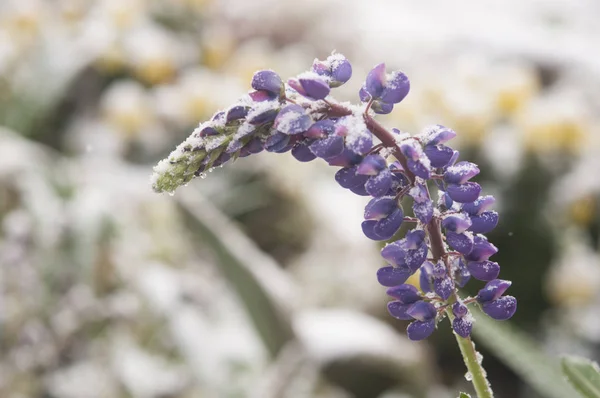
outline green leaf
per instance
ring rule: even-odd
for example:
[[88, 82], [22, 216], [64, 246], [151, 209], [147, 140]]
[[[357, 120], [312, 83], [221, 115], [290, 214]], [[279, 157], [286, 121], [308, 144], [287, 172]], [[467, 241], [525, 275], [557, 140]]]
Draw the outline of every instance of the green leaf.
[[545, 353], [535, 340], [525, 333], [519, 330], [508, 322], [501, 322], [493, 320], [474, 307], [472, 310], [477, 320], [473, 331], [477, 341], [483, 345], [541, 395], [547, 398], [570, 398], [579, 396], [562, 375], [559, 359]]
[[471, 398], [471, 395], [464, 392], [461, 392], [458, 398]]
[[600, 369], [597, 363], [584, 358], [572, 356], [567, 356], [562, 359], [562, 370], [570, 383], [586, 398], [600, 398]]

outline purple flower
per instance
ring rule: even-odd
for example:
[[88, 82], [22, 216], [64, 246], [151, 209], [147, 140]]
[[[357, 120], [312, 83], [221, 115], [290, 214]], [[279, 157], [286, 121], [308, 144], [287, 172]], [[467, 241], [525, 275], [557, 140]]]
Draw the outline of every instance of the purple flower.
[[259, 71], [254, 74], [251, 85], [256, 90], [262, 90], [267, 91], [274, 94], [279, 95], [283, 92], [284, 86], [282, 81], [278, 74], [273, 71], [269, 70], [262, 70], [264, 71]]
[[330, 88], [325, 78], [315, 73], [308, 72], [301, 75], [296, 79], [292, 79], [288, 80], [288, 85], [298, 92], [300, 94], [310, 99], [319, 100], [326, 98], [330, 92]]
[[374, 154], [366, 156], [363, 160], [359, 165], [356, 172], [363, 175], [375, 176], [379, 174], [383, 170], [387, 168], [387, 164], [385, 159], [379, 155]]
[[397, 300], [388, 303], [388, 312], [395, 318], [403, 320], [412, 320], [413, 318], [407, 312], [412, 305], [421, 299], [417, 289], [413, 285], [402, 284], [400, 285], [391, 287], [387, 290], [387, 294]]
[[398, 266], [406, 266], [411, 269], [413, 273], [424, 263], [427, 257], [428, 249], [427, 243], [424, 241], [425, 235], [422, 230], [413, 230], [408, 232], [405, 238], [399, 240], [391, 243], [382, 249], [381, 253], [382, 257], [392, 264]]
[[312, 126], [312, 119], [301, 106], [294, 104], [288, 104], [281, 109], [274, 121], [274, 126], [278, 131], [288, 135], [294, 135], [306, 132]]
[[377, 220], [367, 220], [362, 223], [362, 228], [365, 235], [372, 240], [388, 240], [398, 231], [403, 221], [403, 212], [401, 208], [397, 208], [385, 217]]
[[493, 255], [499, 251], [493, 244], [489, 243], [487, 239], [482, 235], [476, 235], [473, 239], [474, 243], [472, 251], [466, 255], [466, 259], [470, 261], [482, 261], [487, 260]]
[[403, 284], [412, 274], [412, 270], [407, 267], [386, 266], [381, 268], [377, 272], [377, 276], [378, 282], [382, 285], [387, 287], [391, 287]]
[[388, 197], [373, 198], [365, 207], [364, 216], [365, 220], [380, 220], [390, 215], [394, 211], [398, 209], [398, 205], [397, 200], [393, 197], [388, 196]]
[[296, 143], [294, 147], [291, 152], [295, 159], [301, 162], [309, 162], [317, 158], [315, 154], [310, 150], [309, 146], [305, 143]]
[[444, 174], [444, 179], [447, 183], [454, 184], [464, 184], [470, 179], [480, 173], [480, 171], [476, 164], [469, 162], [463, 161], [447, 168]]
[[478, 233], [483, 234], [487, 233], [491, 231], [496, 227], [498, 223], [499, 217], [498, 213], [494, 211], [487, 211], [478, 215], [474, 215], [470, 217], [472, 225], [470, 226], [468, 230], [474, 233]]
[[433, 305], [424, 301], [417, 301], [408, 308], [406, 314], [415, 319], [407, 328], [407, 334], [410, 339], [416, 341], [424, 339], [431, 335], [435, 329], [435, 322], [437, 311]]
[[445, 217], [442, 221], [442, 227], [448, 230], [459, 234], [465, 231], [470, 228], [472, 223], [470, 218], [466, 214], [462, 213], [454, 213], [456, 214], [451, 214]]
[[335, 180], [344, 188], [351, 189], [362, 185], [364, 188], [364, 185], [369, 178], [369, 175], [358, 174], [357, 171], [358, 166], [351, 167], [346, 167], [341, 169], [337, 172], [335, 176]]
[[334, 53], [328, 57], [325, 61], [316, 60], [313, 62], [312, 71], [319, 75], [329, 78], [329, 87], [339, 87], [350, 79], [352, 75], [352, 68], [350, 62], [342, 55], [338, 53]]
[[448, 184], [446, 191], [449, 197], [454, 201], [460, 203], [466, 203], [471, 202], [476, 199], [479, 195], [481, 191], [481, 187], [479, 184], [472, 182], [468, 182], [463, 184]]
[[455, 302], [452, 307], [452, 311], [455, 316], [452, 322], [452, 327], [455, 332], [461, 337], [466, 338], [471, 334], [473, 323], [472, 317], [469, 312], [467, 306], [460, 302]]
[[467, 265], [470, 275], [479, 280], [484, 281], [490, 281], [498, 277], [500, 270], [498, 263], [487, 260], [482, 261], [468, 261]]
[[474, 244], [474, 239], [471, 233], [457, 233], [449, 231], [446, 234], [446, 241], [451, 248], [456, 251], [464, 255], [469, 254], [473, 250]]
[[386, 75], [385, 70], [385, 64], [382, 63], [374, 67], [367, 76], [364, 87], [364, 91], [359, 94], [364, 103], [370, 99], [379, 100], [384, 104], [395, 104], [401, 102], [406, 96], [410, 89], [410, 83], [408, 77], [403, 73], [398, 70]]
[[499, 320], [505, 320], [509, 319], [513, 316], [516, 311], [517, 307], [517, 302], [515, 297], [511, 296], [504, 296], [494, 301], [483, 303], [482, 306], [482, 310], [489, 316], [494, 319]]

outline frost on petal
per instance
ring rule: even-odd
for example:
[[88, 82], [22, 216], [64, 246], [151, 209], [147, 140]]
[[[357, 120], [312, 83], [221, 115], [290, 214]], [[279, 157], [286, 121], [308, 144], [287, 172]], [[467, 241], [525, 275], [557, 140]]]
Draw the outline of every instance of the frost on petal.
[[402, 101], [406, 97], [410, 90], [410, 83], [408, 77], [402, 72], [398, 71], [394, 71], [387, 76], [387, 80], [384, 88], [381, 95], [381, 99], [383, 102], [396, 104]]
[[373, 232], [386, 240], [392, 238], [398, 231], [403, 221], [403, 213], [401, 208], [398, 208], [388, 216], [382, 219], [377, 221], [373, 228]]
[[353, 115], [346, 116], [339, 119], [336, 125], [336, 132], [340, 135], [344, 135], [345, 139], [346, 147], [357, 154], [364, 155], [368, 153], [373, 148], [373, 135], [368, 129], [362, 117], [360, 117]]
[[262, 70], [264, 71], [259, 71], [254, 74], [251, 85], [256, 90], [262, 90], [270, 92], [279, 95], [283, 88], [283, 83], [281, 79], [278, 74], [271, 70]]
[[420, 289], [425, 293], [430, 293], [433, 289], [432, 265], [429, 261], [425, 261], [423, 265], [420, 268], [419, 283]]
[[481, 304], [486, 302], [493, 301], [501, 297], [507, 289], [511, 286], [512, 282], [505, 280], [496, 279], [489, 282], [478, 292], [477, 299]]
[[385, 158], [377, 154], [373, 154], [365, 157], [359, 165], [356, 171], [358, 175], [359, 174], [374, 176], [378, 175], [382, 170], [386, 169], [387, 165]]
[[428, 337], [432, 334], [435, 329], [435, 319], [423, 322], [421, 321], [415, 321], [409, 324], [407, 328], [407, 335], [410, 340], [417, 341], [422, 340]]
[[364, 213], [364, 218], [367, 220], [380, 220], [386, 217], [391, 214], [394, 210], [398, 209], [398, 205], [397, 201], [394, 197], [390, 196], [385, 196], [387, 197], [374, 198], [366, 205]]
[[457, 318], [452, 321], [452, 327], [455, 332], [460, 336], [466, 339], [471, 333], [473, 325], [472, 319], [471, 317]]
[[470, 253], [473, 249], [474, 243], [474, 239], [470, 233], [457, 233], [449, 231], [446, 234], [446, 241], [451, 248], [456, 251], [464, 255]]
[[377, 279], [380, 284], [387, 287], [391, 287], [403, 284], [412, 274], [411, 270], [405, 267], [386, 266], [381, 268], [377, 271]]
[[461, 233], [467, 230], [471, 225], [471, 220], [466, 214], [462, 213], [456, 213], [448, 215], [443, 219], [441, 224], [443, 228], [447, 229], [449, 231], [457, 233]]
[[275, 132], [275, 133], [268, 137], [265, 142], [264, 147], [266, 151], [272, 152], [276, 152], [282, 149], [287, 146], [290, 140], [290, 136], [279, 132]]
[[428, 145], [424, 147], [424, 152], [430, 161], [432, 167], [437, 168], [444, 167], [449, 164], [454, 152], [451, 148], [443, 145]]
[[467, 260], [472, 261], [481, 261], [488, 260], [490, 257], [498, 252], [498, 249], [492, 244], [482, 235], [476, 235], [474, 238], [474, 242], [473, 249], [466, 257]]
[[391, 173], [389, 169], [385, 169], [377, 175], [371, 176], [365, 184], [365, 190], [371, 195], [375, 197], [379, 197], [388, 194], [393, 182]]
[[516, 311], [517, 307], [517, 303], [516, 299], [512, 296], [502, 296], [496, 300], [488, 302], [482, 303], [482, 310], [489, 316], [494, 319], [499, 320], [505, 320], [509, 319], [513, 316]]
[[437, 314], [437, 311], [433, 304], [425, 301], [416, 301], [406, 312], [413, 318], [420, 321], [427, 321], [435, 318]]
[[387, 289], [386, 294], [396, 299], [403, 304], [412, 304], [421, 299], [418, 290], [415, 286], [408, 284], [402, 284], [400, 285], [394, 286]]
[[303, 133], [311, 127], [312, 123], [312, 119], [301, 106], [294, 104], [289, 104], [281, 109], [274, 121], [274, 127], [280, 132], [290, 135], [294, 135]]
[[432, 125], [425, 128], [419, 136], [420, 140], [426, 145], [437, 145], [442, 144], [457, 136], [456, 133], [452, 130], [441, 125]]
[[448, 184], [446, 192], [454, 202], [463, 203], [473, 202], [479, 195], [481, 191], [481, 187], [479, 184], [472, 182], [468, 182], [463, 184]]
[[485, 234], [493, 230], [497, 225], [499, 220], [499, 216], [497, 212], [493, 211], [487, 211], [477, 215], [471, 216], [471, 220], [472, 224], [468, 230], [474, 233], [478, 233]]
[[466, 212], [470, 215], [480, 215], [488, 210], [493, 206], [495, 202], [495, 198], [490, 195], [480, 197], [471, 203], [464, 203], [462, 206], [462, 210]]
[[433, 278], [433, 287], [434, 291], [438, 296], [444, 300], [448, 299], [454, 291], [454, 286], [453, 282], [451, 278], [446, 276], [442, 278]]
[[339, 155], [343, 152], [344, 148], [344, 142], [343, 137], [335, 136], [329, 136], [322, 139], [317, 140], [310, 145], [311, 150], [318, 158], [328, 159]]
[[330, 89], [329, 85], [326, 79], [319, 75], [313, 72], [306, 72], [298, 76], [298, 82], [300, 83], [303, 92], [298, 92], [301, 94], [311, 99], [320, 100], [325, 98], [329, 95]]
[[407, 310], [409, 309], [412, 304], [404, 304], [399, 301], [392, 301], [387, 304], [387, 308], [390, 315], [396, 319], [405, 320], [412, 320], [413, 318], [407, 314]]
[[490, 281], [498, 277], [500, 270], [498, 263], [487, 260], [483, 261], [470, 261], [467, 263], [467, 267], [471, 275], [475, 278], [482, 281]]
[[433, 208], [433, 202], [430, 200], [420, 203], [415, 201], [413, 204], [413, 212], [416, 218], [418, 218], [420, 222], [424, 224], [428, 224], [431, 220], [433, 216], [434, 209]]
[[456, 184], [464, 184], [473, 177], [477, 175], [480, 171], [477, 165], [473, 163], [465, 161], [461, 161], [452, 166], [448, 167], [444, 175], [444, 179], [447, 183]]

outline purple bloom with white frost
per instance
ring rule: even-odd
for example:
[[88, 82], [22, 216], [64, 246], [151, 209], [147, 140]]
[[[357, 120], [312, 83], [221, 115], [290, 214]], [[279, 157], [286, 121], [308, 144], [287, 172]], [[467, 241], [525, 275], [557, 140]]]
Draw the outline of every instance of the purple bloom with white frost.
[[[215, 166], [263, 151], [278, 153], [290, 152], [299, 162], [308, 162], [320, 158], [328, 164], [339, 167], [334, 177], [341, 187], [357, 195], [367, 197], [361, 229], [367, 238], [378, 241], [390, 241], [408, 224], [407, 232], [382, 247], [381, 256], [388, 264], [377, 270], [376, 277], [392, 299], [386, 307], [392, 317], [410, 322], [406, 333], [411, 340], [421, 340], [432, 334], [447, 313], [457, 337], [470, 337], [474, 321], [468, 306], [477, 305], [492, 318], [502, 320], [510, 318], [516, 311], [516, 298], [504, 294], [511, 282], [499, 279], [500, 265], [490, 259], [499, 250], [484, 236], [498, 225], [500, 215], [492, 208], [496, 199], [489, 195], [481, 195], [482, 187], [474, 181], [480, 170], [476, 164], [458, 160], [459, 152], [447, 145], [458, 133], [441, 125], [430, 126], [414, 137], [394, 129], [388, 130], [375, 121], [373, 113], [388, 114], [410, 91], [410, 80], [400, 71], [387, 72], [384, 64], [377, 65], [368, 74], [359, 92], [363, 106], [352, 107], [337, 102], [331, 96], [331, 90], [347, 82], [352, 75], [352, 65], [342, 54], [334, 53], [324, 60], [315, 59], [310, 70], [284, 82], [275, 71], [258, 71], [251, 80], [252, 91], [224, 111], [216, 113], [211, 120], [204, 123], [164, 161], [156, 167], [153, 181], [155, 190], [169, 192]], [[459, 290], [472, 280], [487, 282], [475, 298], [462, 299]], [[414, 274], [418, 274], [419, 288], [407, 283]]]

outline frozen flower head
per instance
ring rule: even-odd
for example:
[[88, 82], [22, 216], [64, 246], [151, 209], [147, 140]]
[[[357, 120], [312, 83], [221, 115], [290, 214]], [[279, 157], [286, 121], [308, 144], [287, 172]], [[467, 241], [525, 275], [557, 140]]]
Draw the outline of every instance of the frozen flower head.
[[[332, 98], [331, 91], [348, 80], [353, 71], [344, 55], [334, 53], [325, 60], [315, 60], [310, 70], [284, 82], [274, 70], [257, 71], [251, 81], [252, 90], [227, 109], [216, 113], [211, 120], [202, 123], [186, 141], [155, 167], [152, 181], [155, 191], [172, 191], [213, 167], [266, 150], [277, 153], [290, 152], [298, 161], [307, 162], [318, 158], [339, 169], [334, 176], [339, 185], [357, 195], [367, 197], [361, 228], [367, 238], [378, 241], [390, 241], [380, 252], [387, 265], [377, 270], [376, 277], [393, 299], [388, 304], [388, 311], [394, 318], [410, 321], [407, 331], [409, 339], [420, 340], [432, 334], [445, 313], [450, 318], [453, 330], [462, 338], [468, 338], [474, 324], [468, 305], [479, 305], [486, 314], [497, 320], [509, 319], [516, 311], [516, 298], [504, 295], [511, 282], [498, 279], [500, 267], [492, 258], [499, 250], [484, 236], [498, 224], [498, 213], [492, 210], [494, 197], [481, 194], [481, 186], [474, 181], [480, 170], [476, 164], [458, 160], [459, 153], [446, 144], [457, 135], [452, 129], [439, 125], [429, 126], [416, 136], [400, 133], [397, 129], [387, 130], [374, 119], [374, 113], [387, 113], [405, 98], [411, 87], [406, 75], [399, 71], [387, 72], [384, 64], [377, 65], [369, 73], [358, 95], [366, 105], [356, 107], [339, 104]], [[472, 280], [487, 282], [475, 299], [462, 299], [459, 290]], [[416, 273], [420, 289], [404, 283]], [[409, 225], [405, 236], [397, 236], [403, 225]]]

